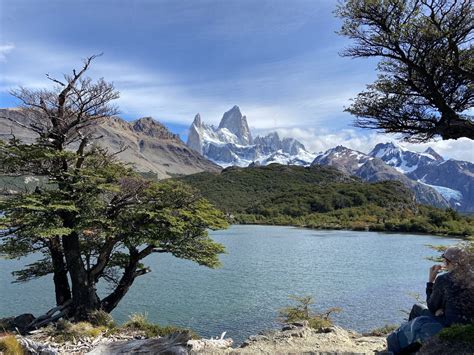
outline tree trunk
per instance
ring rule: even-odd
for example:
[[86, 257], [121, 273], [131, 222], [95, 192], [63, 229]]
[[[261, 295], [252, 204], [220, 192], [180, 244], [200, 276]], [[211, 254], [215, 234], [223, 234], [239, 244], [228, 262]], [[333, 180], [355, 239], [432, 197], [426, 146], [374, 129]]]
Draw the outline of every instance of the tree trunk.
[[139, 262], [139, 258], [131, 256], [129, 263], [125, 269], [123, 274], [115, 290], [101, 301], [101, 309], [109, 313], [115, 308], [125, 295], [128, 291], [137, 276], [136, 271]]
[[76, 320], [87, 320], [89, 315], [91, 312], [100, 308], [100, 303], [95, 288], [95, 283], [90, 281], [82, 261], [79, 238], [76, 232], [74, 232], [69, 235], [62, 237], [64, 252], [69, 273], [71, 278], [73, 306], [72, 314]]
[[53, 279], [55, 288], [56, 302], [58, 306], [62, 305], [66, 302], [71, 299], [71, 292], [68, 278], [67, 271], [64, 260], [64, 256], [61, 250], [61, 244], [59, 239], [60, 238], [56, 237], [51, 240], [49, 247], [50, 252], [52, 260], [54, 273]]

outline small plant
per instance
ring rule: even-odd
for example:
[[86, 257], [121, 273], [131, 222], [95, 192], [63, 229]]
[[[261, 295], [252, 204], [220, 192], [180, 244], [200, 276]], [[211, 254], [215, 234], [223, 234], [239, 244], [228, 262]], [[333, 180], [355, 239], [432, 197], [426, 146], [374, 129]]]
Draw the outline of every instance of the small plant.
[[159, 337], [166, 336], [171, 334], [187, 332], [192, 339], [199, 339], [199, 336], [193, 331], [189, 329], [172, 326], [161, 326], [150, 322], [146, 313], [136, 313], [131, 315], [129, 320], [122, 326], [125, 328], [144, 331], [146, 337], [150, 338], [153, 337]]
[[14, 335], [8, 335], [0, 337], [0, 354], [11, 355], [21, 355], [25, 354], [25, 352], [21, 345], [18, 341]]
[[385, 336], [391, 333], [399, 327], [396, 325], [384, 325], [384, 326], [377, 328], [376, 328], [365, 334], [363, 335], [372, 336], [378, 336], [380, 337]]
[[110, 329], [114, 329], [116, 326], [112, 316], [108, 313], [102, 310], [96, 310], [89, 315], [89, 321], [92, 325], [97, 326], [101, 326], [106, 327]]
[[279, 312], [281, 321], [286, 324], [304, 321], [308, 321], [308, 326], [317, 330], [324, 328], [330, 327], [334, 324], [331, 318], [330, 319], [331, 314], [341, 312], [342, 308], [331, 308], [321, 313], [315, 313], [311, 310], [311, 306], [315, 303], [312, 296], [305, 296], [301, 297], [297, 296], [291, 296], [289, 297], [295, 301], [297, 305], [283, 308]]
[[449, 327], [443, 329], [439, 334], [439, 338], [446, 341], [455, 342], [465, 342], [469, 343], [474, 344], [474, 323], [466, 325], [458, 325], [456, 324]]
[[105, 326], [95, 326], [88, 322], [84, 322], [72, 323], [68, 321], [64, 320], [59, 320], [55, 326], [51, 326], [47, 328], [47, 333], [57, 341], [61, 342], [77, 340], [83, 338], [95, 338], [108, 330]]

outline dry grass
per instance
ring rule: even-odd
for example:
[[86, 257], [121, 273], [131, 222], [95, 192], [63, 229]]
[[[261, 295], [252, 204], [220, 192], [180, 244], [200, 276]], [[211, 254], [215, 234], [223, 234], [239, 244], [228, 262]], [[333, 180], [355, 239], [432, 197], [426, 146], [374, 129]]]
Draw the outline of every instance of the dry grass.
[[7, 335], [3, 336], [0, 336], [0, 353], [6, 355], [21, 355], [25, 354], [25, 352], [21, 345], [18, 341], [14, 335]]

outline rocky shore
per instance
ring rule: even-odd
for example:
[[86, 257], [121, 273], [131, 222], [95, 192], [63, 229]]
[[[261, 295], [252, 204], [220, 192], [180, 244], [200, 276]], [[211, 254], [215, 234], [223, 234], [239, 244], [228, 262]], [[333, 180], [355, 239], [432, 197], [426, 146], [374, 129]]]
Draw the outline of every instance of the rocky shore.
[[108, 336], [104, 335], [94, 338], [85, 338], [59, 343], [39, 330], [27, 336], [18, 336], [19, 342], [31, 353], [52, 355], [61, 354], [90, 354], [94, 355], [148, 353], [189, 354], [288, 354], [323, 354], [372, 354], [382, 351], [386, 348], [386, 342], [384, 337], [366, 336], [335, 326], [318, 330], [308, 327], [306, 322], [287, 325], [281, 330], [268, 331], [248, 338], [240, 347], [233, 347], [232, 339], [226, 338], [224, 332], [219, 338], [192, 340], [187, 333], [178, 333], [170, 336], [158, 338], [145, 338], [144, 334], [138, 331], [113, 334]]

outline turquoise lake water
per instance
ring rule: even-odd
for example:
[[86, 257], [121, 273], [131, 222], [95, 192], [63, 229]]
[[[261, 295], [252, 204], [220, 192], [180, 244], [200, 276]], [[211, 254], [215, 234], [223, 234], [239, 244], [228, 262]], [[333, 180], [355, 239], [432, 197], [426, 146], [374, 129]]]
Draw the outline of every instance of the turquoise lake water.
[[[265, 329], [278, 328], [278, 309], [290, 305], [289, 295], [313, 295], [316, 301], [314, 310], [324, 310], [330, 307], [341, 307], [344, 311], [334, 317], [336, 324], [362, 332], [388, 324], [397, 324], [403, 321], [405, 314], [400, 310], [408, 310], [415, 301], [411, 294], [423, 295], [429, 267], [433, 263], [424, 258], [436, 255], [426, 244], [454, 244], [458, 240], [433, 236], [368, 232], [311, 230], [291, 227], [265, 226], [233, 226], [227, 230], [211, 232], [213, 239], [225, 245], [228, 253], [221, 256], [222, 268], [213, 270], [167, 255], [152, 255], [145, 260], [152, 272], [139, 278], [113, 314], [118, 323], [128, 319], [128, 315], [137, 312], [146, 312], [150, 320], [164, 324], [172, 324], [192, 328], [204, 337], [217, 336], [224, 331], [238, 343], [250, 335]], [[0, 317], [25, 313], [41, 314], [55, 305], [51, 278], [46, 277], [24, 284], [12, 284], [11, 272], [35, 259], [31, 258], [22, 260], [0, 260]]]

